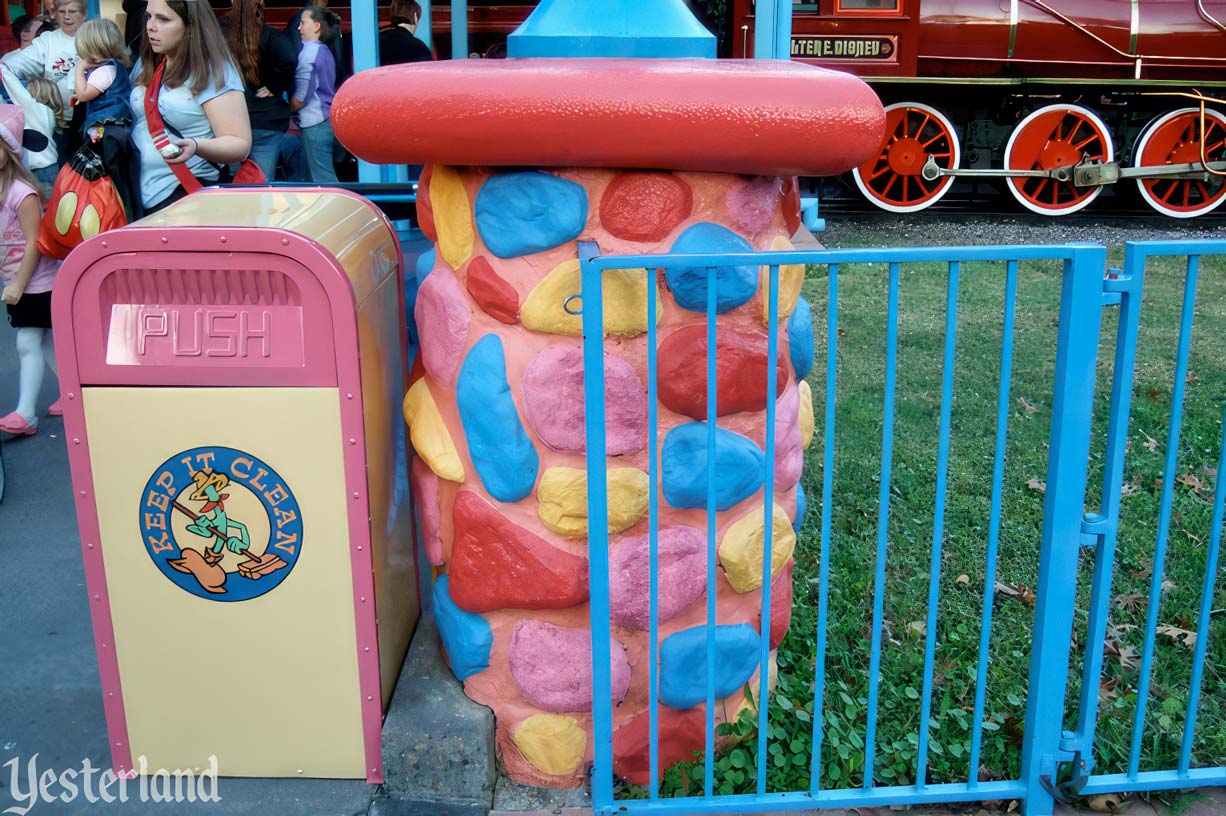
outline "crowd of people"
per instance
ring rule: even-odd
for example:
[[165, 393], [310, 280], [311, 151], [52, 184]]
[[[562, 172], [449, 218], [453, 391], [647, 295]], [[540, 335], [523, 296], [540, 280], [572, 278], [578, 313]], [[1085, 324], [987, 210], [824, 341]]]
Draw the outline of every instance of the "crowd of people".
[[[47, 0], [42, 14], [17, 17], [12, 28], [19, 47], [0, 58], [0, 252], [0, 294], [15, 332], [20, 371], [17, 408], [0, 419], [0, 432], [19, 435], [35, 434], [39, 419], [35, 404], [47, 369], [56, 369], [51, 330], [51, 291], [64, 243], [47, 240], [48, 228], [64, 233], [75, 216], [71, 207], [60, 206], [80, 184], [113, 185], [115, 212], [98, 214], [103, 227], [155, 213], [203, 186], [217, 182], [275, 180], [334, 183], [345, 152], [333, 136], [329, 112], [336, 89], [351, 72], [351, 60], [340, 36], [340, 19], [323, 0], [310, 0], [282, 31], [265, 24], [264, 0], [234, 0], [230, 12], [219, 19], [208, 4], [194, 0], [123, 0], [129, 19], [126, 33], [111, 19], [87, 19], [86, 0]], [[379, 35], [384, 64], [429, 60], [431, 50], [413, 36], [422, 11], [415, 0], [393, 0], [391, 26]], [[52, 416], [63, 413], [58, 400], [47, 409]], [[78, 239], [91, 237], [83, 224]]]

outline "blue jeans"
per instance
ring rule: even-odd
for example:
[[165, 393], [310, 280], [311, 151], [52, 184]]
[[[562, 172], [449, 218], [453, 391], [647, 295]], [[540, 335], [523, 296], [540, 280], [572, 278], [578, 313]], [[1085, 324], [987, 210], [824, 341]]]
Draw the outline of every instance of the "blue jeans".
[[252, 129], [252, 143], [249, 158], [259, 166], [265, 177], [270, 182], [275, 181], [280, 141], [283, 133], [275, 130]]
[[56, 164], [30, 171], [39, 182], [43, 190], [45, 200], [49, 200], [51, 195], [52, 188], [61, 166], [60, 164]]
[[338, 182], [333, 163], [333, 153], [335, 141], [330, 121], [326, 120], [318, 124], [306, 127], [301, 129], [302, 141], [308, 164], [311, 181], [318, 184], [334, 183]]

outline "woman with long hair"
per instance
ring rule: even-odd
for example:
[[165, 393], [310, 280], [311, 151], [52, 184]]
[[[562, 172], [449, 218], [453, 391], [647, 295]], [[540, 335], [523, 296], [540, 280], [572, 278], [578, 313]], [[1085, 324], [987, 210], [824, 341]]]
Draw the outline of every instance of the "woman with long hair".
[[[242, 80], [219, 25], [209, 5], [199, 0], [149, 0], [145, 33], [141, 41], [139, 59], [133, 70], [130, 104], [134, 115], [132, 138], [140, 158], [140, 198], [146, 213], [156, 211], [187, 194], [170, 165], [183, 164], [201, 182], [215, 182], [219, 177], [219, 165], [241, 162], [249, 153], [252, 139]], [[160, 68], [161, 78], [155, 102], [170, 141], [159, 150], [146, 115], [146, 94]]]
[[275, 178], [279, 143], [289, 126], [290, 110], [284, 95], [292, 91], [296, 61], [292, 43], [282, 33], [264, 23], [264, 0], [233, 0], [231, 11], [225, 20], [228, 45], [238, 64], [244, 84], [245, 101], [252, 128], [252, 144], [250, 155], [270, 182]]

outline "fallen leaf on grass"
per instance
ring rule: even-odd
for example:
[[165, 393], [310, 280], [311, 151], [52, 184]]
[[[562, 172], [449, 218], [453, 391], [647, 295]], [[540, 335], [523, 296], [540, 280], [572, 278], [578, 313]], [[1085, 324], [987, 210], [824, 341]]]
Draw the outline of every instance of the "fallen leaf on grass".
[[1104, 643], [1104, 655], [1116, 657], [1120, 666], [1127, 670], [1134, 670], [1140, 667], [1140, 661], [1138, 653], [1134, 647], [1114, 641], [1109, 640]]
[[1024, 408], [1027, 413], [1032, 413], [1037, 412], [1038, 408], [1032, 404], [1027, 401], [1024, 397], [1018, 397], [1017, 402]]
[[1190, 372], [1188, 372], [1184, 381], [1188, 384], [1195, 384], [1201, 381], [1200, 377]]
[[1140, 491], [1140, 486], [1134, 482], [1129, 482], [1122, 485], [1120, 493], [1122, 498], [1133, 495]]
[[923, 621], [915, 621], [908, 623], [908, 630], [920, 636], [926, 636], [926, 623]]
[[1173, 626], [1161, 625], [1156, 628], [1158, 633], [1171, 638], [1191, 648], [1195, 646], [1197, 636], [1196, 632]]
[[1173, 581], [1167, 580], [1163, 580], [1160, 586], [1163, 591], [1168, 591], [1177, 588], [1177, 585]]
[[1027, 483], [1027, 487], [1030, 489], [1045, 494], [1046, 488], [1045, 482], [1040, 481], [1036, 478], [1032, 478]]
[[1157, 452], [1158, 441], [1141, 429], [1141, 434], [1145, 437], [1146, 441], [1142, 445], [1151, 452]]
[[1134, 570], [1130, 570], [1131, 574], [1134, 579], [1142, 580], [1151, 577], [1153, 572], [1153, 567], [1152, 562], [1147, 561], [1142, 563], [1142, 566], [1138, 569]]
[[956, 577], [956, 583], [962, 585], [969, 585], [970, 579], [968, 575], [963, 574]]
[[1029, 605], [1033, 605], [1035, 601], [1035, 594], [1033, 590], [1024, 584], [1019, 584], [1011, 585], [998, 581], [994, 584], [996, 592], [1007, 597], [1018, 599]]
[[1200, 491], [1203, 487], [1203, 482], [1196, 476], [1189, 471], [1175, 478], [1177, 482], [1191, 488], [1195, 491]]
[[1104, 677], [1100, 680], [1099, 689], [1099, 698], [1102, 703], [1110, 704], [1120, 697], [1120, 682], [1119, 678]]
[[1147, 599], [1146, 595], [1142, 593], [1122, 593], [1117, 595], [1114, 601], [1115, 605], [1122, 611], [1136, 611], [1140, 609]]

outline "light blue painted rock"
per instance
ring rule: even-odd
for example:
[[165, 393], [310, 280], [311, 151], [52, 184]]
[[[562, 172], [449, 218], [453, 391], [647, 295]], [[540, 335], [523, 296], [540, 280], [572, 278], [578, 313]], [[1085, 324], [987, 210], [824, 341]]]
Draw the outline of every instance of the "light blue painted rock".
[[[662, 448], [662, 489], [669, 504], [677, 508], [707, 508], [707, 422], [692, 422], [675, 427], [667, 435]], [[737, 433], [717, 428], [715, 452], [716, 510], [724, 511], [757, 492], [764, 480], [765, 454], [753, 441]]]
[[[707, 644], [707, 626], [698, 626], [675, 633], [664, 640], [660, 647], [659, 699], [663, 704], [678, 710], [687, 709], [706, 701]], [[715, 699], [722, 699], [738, 691], [753, 675], [759, 664], [761, 640], [757, 630], [747, 623], [732, 625], [723, 625], [715, 627]]]
[[[700, 222], [689, 227], [679, 236], [670, 249], [670, 253], [695, 254], [752, 252], [753, 248], [748, 241], [725, 227], [707, 222]], [[758, 285], [758, 267], [749, 265], [720, 267], [716, 271], [716, 312], [722, 313], [742, 305], [753, 297]], [[706, 313], [708, 293], [708, 271], [706, 267], [671, 267], [666, 270], [666, 280], [675, 300], [681, 307], [690, 311]]]
[[436, 261], [436, 249], [431, 249], [418, 256], [415, 266], [415, 274], [417, 286], [421, 286], [432, 271]]
[[807, 508], [807, 501], [804, 489], [802, 484], [798, 482], [796, 486], [796, 506], [795, 519], [793, 523], [793, 527], [798, 533], [802, 525], [804, 516]]
[[519, 501], [530, 494], [535, 483], [539, 466], [539, 458], [523, 427], [507, 382], [505, 356], [501, 339], [497, 335], [487, 334], [478, 341], [468, 353], [461, 368], [456, 388], [458, 409], [465, 434], [470, 456], [484, 487], [495, 498], [503, 502]]
[[805, 298], [800, 298], [787, 324], [790, 360], [794, 370], [797, 381], [805, 379], [813, 366], [815, 351], [815, 342], [811, 309]]
[[432, 591], [432, 605], [434, 617], [453, 673], [461, 681], [488, 668], [493, 641], [492, 629], [482, 615], [463, 610], [454, 603], [449, 592], [448, 576], [442, 575], [435, 581]]
[[496, 174], [482, 185], [476, 199], [475, 218], [478, 231], [489, 252], [500, 258], [510, 258], [545, 251], [577, 238], [586, 223], [588, 211], [587, 195], [583, 187], [571, 181], [543, 172], [532, 171]]

